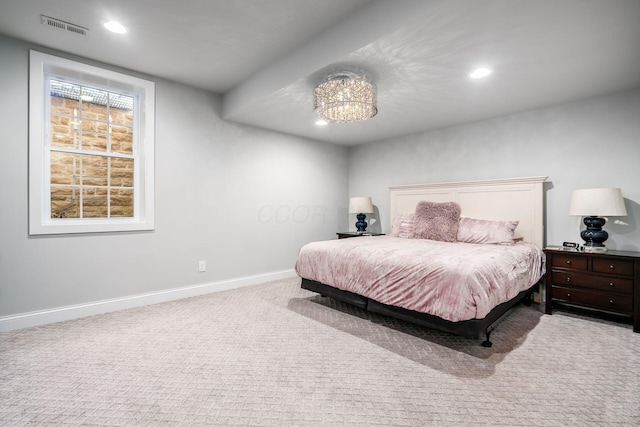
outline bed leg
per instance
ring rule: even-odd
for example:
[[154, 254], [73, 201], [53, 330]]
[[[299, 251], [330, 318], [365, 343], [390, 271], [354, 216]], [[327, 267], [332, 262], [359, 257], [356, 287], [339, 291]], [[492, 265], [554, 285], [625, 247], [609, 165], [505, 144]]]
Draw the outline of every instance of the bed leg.
[[534, 292], [530, 292], [523, 300], [523, 304], [526, 306], [532, 306], [534, 300], [533, 293]]
[[487, 330], [486, 333], [486, 340], [481, 343], [481, 346], [489, 348], [490, 347], [492, 347], [492, 343], [489, 338], [490, 338], [490, 333], [492, 332], [491, 330]]

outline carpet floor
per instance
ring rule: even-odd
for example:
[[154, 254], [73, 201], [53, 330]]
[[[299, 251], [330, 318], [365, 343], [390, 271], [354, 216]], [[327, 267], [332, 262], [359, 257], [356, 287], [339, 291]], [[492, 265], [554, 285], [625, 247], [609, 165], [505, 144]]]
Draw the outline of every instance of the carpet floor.
[[640, 334], [634, 334], [629, 325], [558, 311], [551, 316], [542, 314], [537, 306], [518, 306], [494, 329], [491, 348], [480, 347], [479, 341], [467, 340], [364, 311], [300, 289], [298, 279], [289, 279], [250, 287], [0, 334], [0, 425], [110, 425], [307, 426], [601, 426], [640, 425]]

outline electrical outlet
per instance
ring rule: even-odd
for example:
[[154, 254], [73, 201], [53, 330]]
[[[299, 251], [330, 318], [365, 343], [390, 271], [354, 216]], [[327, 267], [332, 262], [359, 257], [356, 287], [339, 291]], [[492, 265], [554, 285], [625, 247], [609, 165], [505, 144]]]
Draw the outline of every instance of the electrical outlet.
[[206, 270], [206, 261], [199, 261], [198, 271], [201, 272], [205, 272]]

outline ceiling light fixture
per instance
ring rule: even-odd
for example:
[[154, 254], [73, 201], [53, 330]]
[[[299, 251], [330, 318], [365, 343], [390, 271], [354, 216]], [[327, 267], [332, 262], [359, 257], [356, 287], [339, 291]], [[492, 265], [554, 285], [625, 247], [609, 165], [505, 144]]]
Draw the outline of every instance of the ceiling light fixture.
[[492, 69], [482, 68], [478, 68], [471, 72], [468, 76], [470, 78], [474, 79], [483, 78], [488, 76], [492, 73]]
[[365, 120], [374, 117], [377, 113], [377, 90], [375, 85], [362, 76], [351, 72], [342, 72], [328, 76], [326, 80], [314, 89], [314, 110], [319, 117], [328, 122], [337, 122], [341, 123]]
[[108, 30], [114, 33], [119, 34], [123, 34], [127, 32], [127, 29], [120, 23], [116, 21], [109, 21], [104, 23], [104, 27]]

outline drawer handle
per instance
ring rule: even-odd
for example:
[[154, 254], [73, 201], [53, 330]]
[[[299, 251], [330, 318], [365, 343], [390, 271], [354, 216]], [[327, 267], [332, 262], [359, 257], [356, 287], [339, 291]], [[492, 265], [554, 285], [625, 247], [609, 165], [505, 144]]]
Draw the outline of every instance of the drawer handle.
[[569, 293], [567, 293], [567, 297], [571, 297], [571, 294]]
[[571, 277], [567, 277], [566, 280], [567, 283], [571, 282]]
[[610, 287], [614, 287], [616, 285], [612, 282], [610, 282], [609, 285]]
[[614, 304], [614, 300], [610, 299], [609, 302], [610, 304]]
[[566, 263], [567, 265], [571, 265], [571, 260], [567, 260]]
[[612, 264], [608, 267], [612, 270], [616, 269], [614, 268], [616, 267]]

